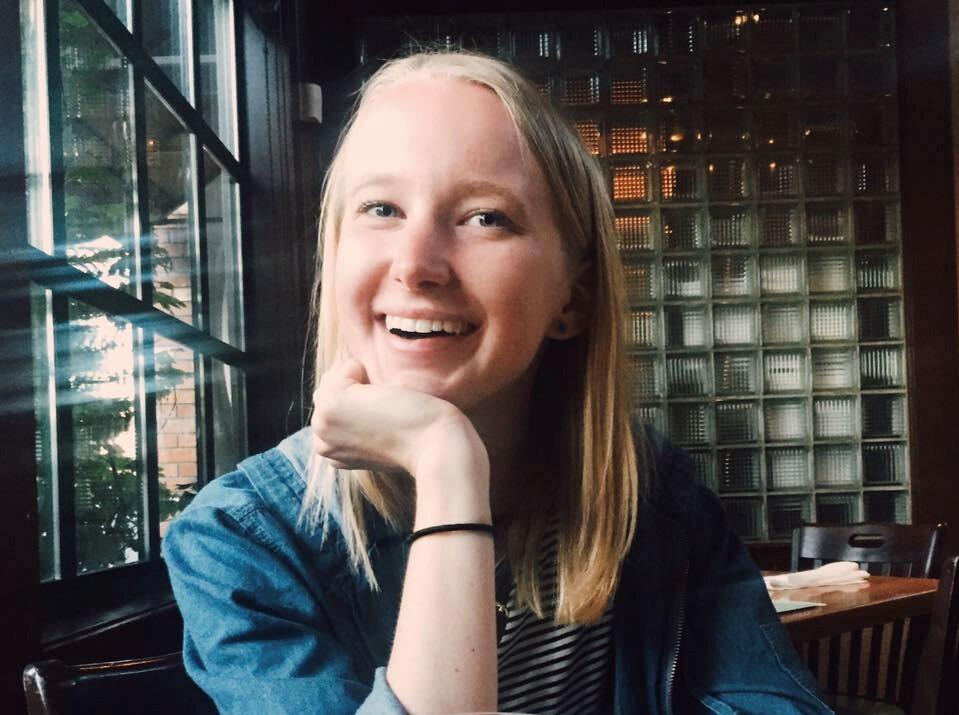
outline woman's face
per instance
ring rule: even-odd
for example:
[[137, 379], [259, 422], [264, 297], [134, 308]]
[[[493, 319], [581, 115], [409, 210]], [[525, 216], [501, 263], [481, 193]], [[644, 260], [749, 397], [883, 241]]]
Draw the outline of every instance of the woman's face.
[[545, 336], [562, 337], [556, 325], [570, 299], [572, 275], [553, 216], [551, 201], [541, 172], [526, 155], [507, 111], [493, 92], [461, 79], [421, 77], [404, 80], [377, 91], [362, 109], [344, 147], [343, 216], [336, 255], [334, 283], [338, 323], [349, 352], [364, 365], [371, 382], [407, 387], [449, 400], [465, 411], [484, 403], [520, 407], [514, 400], [525, 400], [538, 353]]

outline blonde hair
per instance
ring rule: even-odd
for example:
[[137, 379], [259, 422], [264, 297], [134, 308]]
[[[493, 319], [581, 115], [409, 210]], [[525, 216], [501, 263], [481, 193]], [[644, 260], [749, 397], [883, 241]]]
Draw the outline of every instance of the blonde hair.
[[[552, 521], [558, 528], [557, 587], [552, 609], [555, 624], [591, 623], [603, 615], [617, 587], [620, 567], [634, 536], [641, 493], [642, 435], [632, 436], [623, 333], [623, 275], [615, 242], [614, 219], [603, 172], [571, 126], [539, 91], [510, 65], [487, 56], [466, 52], [425, 52], [387, 62], [362, 86], [355, 110], [344, 129], [324, 183], [321, 202], [316, 322], [316, 379], [343, 353], [336, 322], [333, 285], [338, 234], [343, 208], [339, 199], [344, 145], [358, 113], [379, 89], [414, 76], [454, 78], [474, 83], [493, 91], [504, 104], [527, 150], [541, 170], [549, 190], [564, 249], [570, 258], [589, 261], [590, 268], [585, 275], [588, 304], [585, 333], [564, 341], [546, 341], [531, 399], [529, 435], [521, 504], [538, 506], [515, 516], [508, 530], [507, 551], [515, 577], [517, 600], [544, 618], [538, 548]], [[363, 572], [372, 589], [379, 589], [370, 559], [365, 513], [367, 503], [394, 529], [408, 530], [412, 522], [414, 486], [410, 480], [368, 472], [339, 473], [317, 458], [312, 462], [300, 521], [327, 532], [331, 513], [336, 512], [353, 568]], [[542, 494], [552, 495], [552, 502], [543, 504]]]

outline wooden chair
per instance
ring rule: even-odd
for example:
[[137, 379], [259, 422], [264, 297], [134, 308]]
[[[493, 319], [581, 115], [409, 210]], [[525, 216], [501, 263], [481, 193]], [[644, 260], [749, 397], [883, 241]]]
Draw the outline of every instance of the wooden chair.
[[48, 660], [27, 665], [22, 674], [28, 715], [120, 715], [143, 715], [181, 713], [192, 715], [215, 715], [217, 711], [211, 700], [185, 673], [181, 652], [146, 658], [76, 665], [69, 665], [59, 660]]
[[[912, 700], [919, 650], [924, 640], [928, 619], [912, 621], [898, 621], [828, 639], [825, 657], [826, 671], [824, 679], [820, 673], [820, 641], [810, 641], [803, 648], [807, 663], [827, 693], [890, 703], [908, 708]], [[911, 525], [864, 523], [840, 526], [804, 525], [793, 530], [791, 561], [793, 571], [813, 568], [832, 561], [853, 561], [874, 575], [934, 578], [938, 576], [947, 525]], [[848, 657], [844, 657], [843, 638], [848, 638]]]
[[959, 710], [959, 556], [951, 556], [944, 564], [928, 632], [922, 649], [916, 681], [915, 695], [909, 715], [955, 715]]

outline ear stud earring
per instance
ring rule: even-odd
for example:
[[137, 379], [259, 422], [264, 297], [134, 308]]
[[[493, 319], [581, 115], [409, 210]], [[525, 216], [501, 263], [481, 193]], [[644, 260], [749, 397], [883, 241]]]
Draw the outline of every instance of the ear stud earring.
[[566, 322], [562, 320], [558, 320], [556, 327], [557, 331], [562, 335], [564, 335], [567, 333], [568, 327]]

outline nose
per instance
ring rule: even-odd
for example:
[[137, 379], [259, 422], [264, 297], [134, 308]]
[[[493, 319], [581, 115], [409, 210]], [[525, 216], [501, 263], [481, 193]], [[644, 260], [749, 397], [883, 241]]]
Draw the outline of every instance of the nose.
[[428, 290], [448, 284], [451, 277], [451, 269], [449, 259], [449, 239], [436, 221], [425, 221], [415, 222], [409, 221], [400, 235], [394, 236], [392, 242], [393, 252], [390, 271], [391, 278], [405, 286], [407, 290], [415, 292]]

